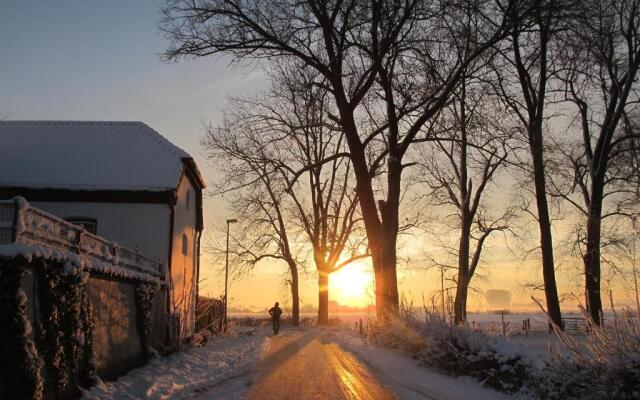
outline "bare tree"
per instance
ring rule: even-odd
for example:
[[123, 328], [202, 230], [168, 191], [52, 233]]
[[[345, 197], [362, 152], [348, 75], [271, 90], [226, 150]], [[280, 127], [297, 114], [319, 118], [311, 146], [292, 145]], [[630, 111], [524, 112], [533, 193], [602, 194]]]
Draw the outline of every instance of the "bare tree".
[[[376, 279], [376, 301], [379, 316], [397, 312], [399, 303], [396, 270], [396, 249], [398, 232], [402, 174], [407, 165], [403, 161], [409, 147], [433, 118], [446, 104], [452, 90], [458, 83], [463, 71], [508, 31], [507, 17], [514, 13], [514, 1], [435, 1], [409, 0], [401, 2], [381, 1], [362, 2], [354, 0], [331, 2], [316, 0], [297, 2], [278, 0], [268, 2], [232, 0], [171, 0], [166, 3], [162, 28], [172, 42], [164, 57], [173, 60], [184, 56], [202, 57], [217, 53], [231, 54], [236, 60], [273, 58], [296, 59], [320, 74], [324, 79], [337, 111], [333, 117], [346, 137], [348, 154], [334, 154], [321, 162], [329, 162], [338, 157], [350, 157]], [[363, 104], [366, 99], [375, 99], [380, 120], [373, 124], [358, 124], [358, 114], [373, 116]], [[386, 177], [383, 187], [375, 188], [373, 177], [382, 173]], [[378, 129], [366, 129], [373, 125]]]
[[292, 324], [297, 325], [299, 321], [299, 268], [301, 263], [299, 251], [291, 237], [292, 228], [288, 222], [286, 204], [286, 184], [272, 166], [271, 158], [264, 146], [263, 138], [251, 131], [244, 131], [232, 120], [227, 119], [226, 123], [216, 129], [209, 129], [203, 141], [209, 160], [222, 172], [222, 178], [215, 186], [215, 193], [232, 197], [229, 202], [233, 213], [244, 216], [240, 222], [240, 236], [235, 235], [232, 249], [233, 263], [239, 270], [251, 270], [262, 260], [269, 259], [283, 261], [288, 266], [292, 305]]
[[562, 71], [559, 75], [565, 86], [565, 99], [576, 108], [582, 150], [569, 156], [574, 166], [574, 189], [580, 195], [581, 201], [569, 201], [580, 210], [586, 219], [586, 230], [584, 259], [586, 304], [592, 319], [599, 325], [602, 311], [601, 289], [601, 271], [602, 221], [609, 216], [623, 213], [620, 201], [612, 211], [603, 213], [605, 199], [610, 200], [630, 189], [624, 185], [628, 175], [624, 170], [627, 166], [617, 165], [617, 155], [630, 149], [627, 142], [634, 137], [631, 129], [620, 125], [640, 100], [635, 87], [640, 63], [640, 0], [594, 0], [583, 2], [583, 12], [575, 21], [574, 27], [564, 37], [563, 45], [566, 50], [562, 59]]
[[555, 274], [554, 252], [550, 213], [547, 197], [547, 182], [545, 166], [545, 121], [550, 117], [547, 109], [549, 81], [553, 75], [555, 67], [554, 38], [562, 28], [565, 20], [575, 5], [570, 1], [537, 0], [533, 2], [533, 18], [522, 19], [516, 23], [506, 47], [498, 46], [499, 62], [495, 63], [498, 79], [495, 86], [504, 103], [520, 122], [525, 139], [529, 159], [518, 164], [533, 176], [534, 192], [537, 210], [536, 216], [540, 234], [540, 247], [542, 258], [542, 270], [547, 309], [548, 314], [557, 326], [563, 326]]
[[[633, 244], [629, 227], [634, 216], [638, 214], [638, 176], [635, 168], [634, 149], [637, 145], [630, 139], [622, 141], [610, 155], [603, 191], [600, 238], [601, 281], [610, 283], [616, 279], [624, 285], [628, 278], [629, 273], [627, 269]], [[588, 160], [585, 151], [578, 117], [573, 119], [566, 133], [555, 139], [550, 151], [553, 173], [549, 173], [548, 178], [550, 195], [561, 200], [576, 212], [566, 217], [566, 224], [572, 224], [561, 247], [572, 260], [580, 260], [579, 275], [575, 277], [577, 283], [584, 275], [584, 262], [587, 244], [587, 223], [591, 198]], [[620, 139], [630, 133], [629, 128], [621, 126], [615, 136]], [[580, 288], [584, 290], [584, 284], [579, 284]]]
[[[466, 308], [469, 285], [480, 262], [485, 243], [492, 233], [508, 230], [513, 211], [509, 206], [499, 212], [492, 211], [500, 206], [486, 207], [489, 187], [500, 168], [505, 166], [509, 151], [507, 147], [510, 133], [507, 127], [501, 125], [501, 117], [494, 112], [498, 108], [491, 99], [486, 87], [470, 77], [465, 77], [454, 95], [454, 99], [441, 116], [443, 127], [428, 152], [420, 180], [428, 185], [427, 197], [432, 205], [442, 208], [443, 213], [447, 214], [443, 221], [453, 231], [458, 232], [458, 248], [453, 251], [457, 259], [456, 295], [454, 305], [454, 320], [456, 324], [466, 321]], [[451, 208], [455, 209], [455, 214], [446, 213]]]
[[[269, 205], [263, 203], [272, 196], [251, 196], [252, 202], [261, 202], [262, 213], [248, 214], [252, 221], [256, 215], [275, 214], [279, 224], [270, 223], [270, 232], [281, 239], [280, 253], [289, 263], [298, 264], [292, 262], [289, 237], [295, 237], [298, 245], [312, 252], [312, 258], [318, 273], [319, 295], [318, 320], [320, 324], [328, 324], [328, 283], [329, 275], [356, 260], [369, 257], [361, 237], [357, 235], [360, 219], [357, 213], [357, 196], [350, 180], [351, 166], [348, 158], [334, 157], [330, 163], [320, 162], [344, 149], [344, 134], [332, 124], [328, 116], [328, 98], [321, 77], [302, 66], [281, 65], [273, 65], [273, 84], [267, 92], [252, 98], [234, 99], [224, 127], [210, 130], [208, 144], [229, 154], [228, 144], [242, 137], [251, 143], [258, 143], [259, 151], [251, 154], [251, 158], [243, 157], [241, 163], [258, 163], [265, 166], [263, 173], [268, 179], [247, 182], [245, 193], [254, 185], [272, 187], [276, 181], [280, 188], [272, 190], [278, 194], [279, 201], [269, 200]], [[247, 155], [241, 147], [232, 151]], [[299, 170], [305, 170], [304, 175], [297, 180]], [[299, 239], [306, 236], [307, 240]]]

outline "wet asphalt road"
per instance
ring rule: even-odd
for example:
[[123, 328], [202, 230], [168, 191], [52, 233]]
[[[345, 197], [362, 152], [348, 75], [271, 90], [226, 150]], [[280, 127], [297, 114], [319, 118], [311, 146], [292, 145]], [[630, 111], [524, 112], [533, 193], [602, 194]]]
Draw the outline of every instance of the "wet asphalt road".
[[246, 400], [314, 400], [318, 399], [329, 400], [347, 399], [352, 400], [389, 400], [397, 398], [384, 388], [362, 363], [340, 348], [337, 344], [323, 340], [322, 336], [316, 332], [289, 331], [270, 338], [269, 348], [258, 368], [257, 379], [251, 385]]

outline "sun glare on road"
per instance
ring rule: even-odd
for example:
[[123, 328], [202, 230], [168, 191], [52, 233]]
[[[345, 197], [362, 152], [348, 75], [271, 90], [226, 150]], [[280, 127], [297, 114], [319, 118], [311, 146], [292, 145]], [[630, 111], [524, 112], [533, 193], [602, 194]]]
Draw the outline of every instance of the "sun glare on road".
[[345, 267], [338, 271], [330, 275], [329, 282], [329, 293], [330, 299], [339, 302], [340, 304], [355, 307], [363, 307], [370, 303], [369, 298], [373, 289], [373, 277], [370, 271], [366, 267], [361, 264], [354, 263]]

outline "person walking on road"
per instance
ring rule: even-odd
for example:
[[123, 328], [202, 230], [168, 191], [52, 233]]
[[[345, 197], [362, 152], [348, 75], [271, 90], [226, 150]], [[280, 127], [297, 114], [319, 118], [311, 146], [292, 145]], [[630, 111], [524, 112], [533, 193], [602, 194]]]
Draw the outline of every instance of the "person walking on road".
[[274, 306], [270, 310], [269, 308], [269, 313], [272, 319], [273, 328], [274, 332], [274, 335], [278, 335], [278, 333], [280, 325], [280, 317], [282, 314], [282, 310], [279, 306], [279, 302], [276, 302]]

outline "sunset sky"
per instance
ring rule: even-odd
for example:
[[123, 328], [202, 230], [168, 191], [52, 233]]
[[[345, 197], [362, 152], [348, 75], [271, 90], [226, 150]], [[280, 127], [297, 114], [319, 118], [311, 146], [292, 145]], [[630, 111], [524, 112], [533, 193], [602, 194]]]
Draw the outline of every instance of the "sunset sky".
[[[199, 145], [203, 124], [220, 120], [227, 96], [247, 95], [266, 84], [259, 70], [230, 65], [229, 60], [216, 57], [172, 63], [162, 62], [158, 56], [168, 44], [157, 30], [160, 1], [12, 1], [4, 2], [0, 17], [0, 89], [0, 115], [13, 119], [97, 120], [142, 120], [194, 156], [207, 180], [213, 181], [216, 177], [203, 158]], [[496, 235], [484, 267], [479, 271], [484, 277], [474, 281], [480, 292], [471, 294], [470, 310], [487, 307], [482, 290], [500, 289], [512, 291], [512, 307], [532, 308], [531, 291], [523, 287], [525, 283], [541, 281], [536, 257], [526, 260], [510, 251], [512, 245]], [[283, 283], [284, 266], [264, 262], [253, 273], [231, 282], [231, 306], [263, 309], [275, 301], [287, 302], [287, 290]], [[424, 296], [427, 301], [440, 286], [440, 271], [421, 268], [429, 244], [422, 238], [404, 238], [401, 255], [410, 259], [408, 267], [399, 272], [400, 291], [420, 305]], [[351, 266], [332, 279], [330, 297], [343, 304], [362, 307], [372, 301], [370, 268], [364, 263]], [[201, 286], [204, 295], [217, 296], [224, 292], [220, 267], [204, 256], [201, 269], [205, 280]], [[205, 207], [205, 234], [211, 234], [229, 217], [221, 200], [208, 197]], [[569, 260], [558, 257], [561, 267], [558, 277], [562, 293], [573, 291], [580, 296], [581, 277]], [[302, 306], [317, 304], [316, 275], [310, 265], [301, 285]], [[629, 301], [621, 290], [615, 301]], [[565, 303], [568, 308], [575, 308], [577, 301], [570, 300]], [[559, 236], [562, 232], [560, 221], [554, 227]], [[542, 298], [542, 292], [536, 292], [537, 297]]]

